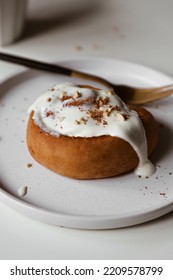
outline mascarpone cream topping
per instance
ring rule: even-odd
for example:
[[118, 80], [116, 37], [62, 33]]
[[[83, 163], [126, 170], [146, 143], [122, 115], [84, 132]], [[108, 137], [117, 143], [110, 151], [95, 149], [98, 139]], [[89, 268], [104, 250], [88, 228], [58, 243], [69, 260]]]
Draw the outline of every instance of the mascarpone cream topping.
[[65, 135], [71, 137], [95, 137], [105, 135], [115, 136], [125, 140], [131, 145], [138, 155], [139, 161], [138, 167], [136, 168], [135, 172], [138, 176], [145, 177], [151, 176], [156, 169], [148, 159], [147, 154], [147, 143], [142, 122], [136, 112], [129, 109], [117, 95], [111, 90], [92, 89], [90, 88], [82, 87], [74, 83], [67, 83], [62, 83], [55, 86], [37, 99], [29, 109], [29, 113], [33, 111], [33, 120], [43, 131], [57, 137], [61, 135]]

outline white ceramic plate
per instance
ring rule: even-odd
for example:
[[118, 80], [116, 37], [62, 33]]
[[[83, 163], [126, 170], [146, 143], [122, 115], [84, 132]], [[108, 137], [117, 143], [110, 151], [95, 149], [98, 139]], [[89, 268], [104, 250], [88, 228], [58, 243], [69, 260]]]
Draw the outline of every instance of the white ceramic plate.
[[[107, 179], [84, 181], [70, 179], [62, 177], [44, 168], [33, 160], [27, 150], [25, 139], [27, 120], [27, 110], [36, 97], [40, 95], [54, 84], [70, 79], [64, 76], [44, 73], [26, 69], [1, 82], [0, 91], [0, 184], [0, 200], [7, 205], [23, 214], [39, 221], [55, 225], [74, 228], [97, 229], [102, 229], [122, 227], [138, 224], [154, 219], [173, 210], [173, 186], [172, 188], [173, 171], [173, 97], [171, 96], [147, 106], [159, 123], [159, 141], [157, 149], [151, 159], [157, 167], [157, 171], [151, 178], [145, 179], [141, 179], [136, 177], [133, 172], [118, 177]], [[139, 86], [157, 86], [165, 84], [173, 83], [173, 79], [163, 74], [145, 67], [122, 61], [107, 59], [85, 59], [61, 61], [58, 63], [84, 71], [100, 75], [116, 83], [121, 83]], [[27, 186], [27, 192], [25, 196], [19, 196], [18, 189]], [[32, 167], [28, 168], [26, 163], [32, 163]]]

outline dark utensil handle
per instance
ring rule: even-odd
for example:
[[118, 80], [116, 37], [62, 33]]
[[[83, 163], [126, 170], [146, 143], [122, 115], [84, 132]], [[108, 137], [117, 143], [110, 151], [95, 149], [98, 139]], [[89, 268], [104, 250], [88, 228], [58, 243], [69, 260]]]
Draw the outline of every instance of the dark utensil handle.
[[24, 66], [35, 69], [51, 72], [55, 73], [62, 74], [76, 78], [86, 79], [92, 81], [100, 83], [110, 88], [112, 87], [112, 84], [106, 80], [100, 77], [82, 72], [72, 69], [58, 65], [42, 62], [30, 59], [17, 56], [0, 52], [0, 60], [1, 60]]
[[28, 58], [20, 57], [14, 55], [2, 53], [0, 51], [0, 60], [1, 60], [24, 66], [31, 68], [32, 68], [45, 71], [62, 74], [66, 75], [71, 76], [72, 70], [68, 68], [61, 66], [38, 61], [29, 59]]

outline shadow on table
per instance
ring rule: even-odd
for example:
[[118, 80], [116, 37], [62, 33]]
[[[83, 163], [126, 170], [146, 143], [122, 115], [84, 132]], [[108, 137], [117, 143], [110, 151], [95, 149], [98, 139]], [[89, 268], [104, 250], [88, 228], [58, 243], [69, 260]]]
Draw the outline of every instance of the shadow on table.
[[[44, 3], [44, 6], [41, 5], [40, 0], [34, 10], [31, 10], [28, 16], [26, 20], [25, 30], [22, 39], [30, 38], [31, 37], [58, 27], [59, 28], [66, 26], [70, 26], [74, 23], [79, 23], [79, 26], [82, 26], [82, 22], [89, 18], [97, 16], [97, 14], [102, 8], [101, 1], [97, 0], [93, 1], [90, 0], [86, 1], [73, 0], [73, 1], [66, 0], [64, 1], [47, 1], [47, 4]], [[50, 5], [52, 6], [50, 10]]]
[[168, 125], [168, 124], [163, 122], [163, 120], [157, 120], [158, 126], [158, 142], [155, 150], [151, 157], [150, 157], [153, 163], [154, 162], [156, 164], [165, 157], [169, 154], [172, 148], [173, 138], [173, 134], [172, 130]]

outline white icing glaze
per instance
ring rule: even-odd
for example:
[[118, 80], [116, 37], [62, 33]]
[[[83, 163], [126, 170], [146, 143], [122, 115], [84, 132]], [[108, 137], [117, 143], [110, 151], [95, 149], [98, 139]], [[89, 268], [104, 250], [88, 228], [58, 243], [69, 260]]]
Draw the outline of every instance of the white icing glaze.
[[142, 164], [138, 165], [136, 169], [135, 170], [135, 174], [140, 177], [146, 178], [151, 176], [155, 171], [155, 167], [149, 160], [144, 164]]
[[95, 137], [105, 135], [115, 136], [123, 139], [129, 143], [136, 152], [139, 158], [139, 164], [135, 171], [138, 176], [145, 177], [149, 177], [154, 173], [155, 169], [151, 162], [148, 160], [147, 153], [147, 143], [143, 126], [141, 121], [136, 112], [128, 108], [123, 102], [114, 92], [87, 88], [83, 88], [73, 83], [62, 83], [55, 86], [37, 99], [29, 109], [29, 113], [34, 110], [33, 118], [34, 122], [45, 132], [55, 136], [65, 135], [72, 137]]

